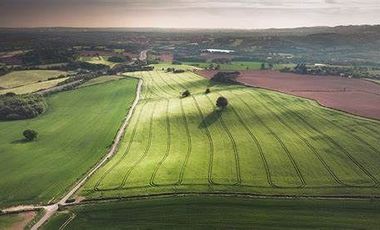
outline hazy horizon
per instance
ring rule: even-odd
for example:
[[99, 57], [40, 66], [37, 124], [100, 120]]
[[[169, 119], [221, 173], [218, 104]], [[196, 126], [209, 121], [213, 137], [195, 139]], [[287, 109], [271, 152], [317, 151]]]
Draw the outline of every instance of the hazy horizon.
[[163, 0], [159, 1], [149, 0], [26, 0], [0, 0], [0, 12], [1, 16], [0, 27], [66, 27], [89, 28], [153, 28], [208, 29], [253, 29], [286, 28], [323, 26], [356, 25], [371, 25], [380, 24], [380, 3], [376, 0], [292, 0], [239, 0], [235, 1], [227, 0], [216, 1], [212, 0]]

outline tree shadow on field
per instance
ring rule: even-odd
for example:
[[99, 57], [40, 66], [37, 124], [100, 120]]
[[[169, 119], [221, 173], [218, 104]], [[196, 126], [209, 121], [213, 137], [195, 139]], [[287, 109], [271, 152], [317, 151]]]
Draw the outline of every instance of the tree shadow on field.
[[12, 141], [11, 144], [25, 144], [30, 142], [30, 141], [24, 138], [22, 139], [20, 139]]
[[203, 129], [207, 128], [217, 121], [218, 121], [222, 114], [222, 111], [216, 109], [206, 116], [199, 125], [198, 128]]

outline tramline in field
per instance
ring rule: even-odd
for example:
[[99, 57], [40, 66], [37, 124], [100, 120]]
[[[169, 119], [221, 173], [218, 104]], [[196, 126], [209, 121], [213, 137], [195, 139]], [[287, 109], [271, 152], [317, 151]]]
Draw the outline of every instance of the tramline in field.
[[[209, 81], [191, 72], [176, 74], [159, 71], [129, 73], [127, 75], [140, 78], [144, 81], [143, 96], [134, 114], [118, 152], [113, 159], [96, 173], [87, 183], [80, 194], [91, 198], [183, 192], [230, 192], [299, 195], [362, 195], [379, 194], [380, 169], [375, 166], [380, 164], [380, 145], [377, 141], [380, 137], [380, 124], [369, 120], [361, 119], [321, 107], [311, 101], [266, 90], [236, 85], [211, 85]], [[228, 98], [230, 104], [224, 111], [216, 110], [215, 101], [220, 95]], [[183, 99], [179, 93], [189, 89], [192, 95]], [[205, 95], [205, 88], [211, 88], [211, 93]]]

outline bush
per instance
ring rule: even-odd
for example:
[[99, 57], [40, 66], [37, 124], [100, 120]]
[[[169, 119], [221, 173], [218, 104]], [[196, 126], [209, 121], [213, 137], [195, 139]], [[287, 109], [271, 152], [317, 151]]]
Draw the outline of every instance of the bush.
[[211, 91], [208, 87], [205, 91], [205, 94], [209, 94]]
[[28, 129], [29, 130], [25, 130], [23, 133], [23, 135], [28, 141], [32, 141], [36, 139], [38, 135], [38, 133], [36, 131]]
[[184, 70], [180, 69], [176, 69], [172, 72], [175, 73], [183, 73], [186, 71]]
[[187, 90], [183, 92], [182, 95], [183, 98], [190, 96], [191, 94], [189, 90]]
[[219, 108], [225, 109], [223, 108], [227, 107], [228, 103], [228, 101], [224, 96], [223, 98], [222, 96], [218, 98], [216, 102], [216, 106]]

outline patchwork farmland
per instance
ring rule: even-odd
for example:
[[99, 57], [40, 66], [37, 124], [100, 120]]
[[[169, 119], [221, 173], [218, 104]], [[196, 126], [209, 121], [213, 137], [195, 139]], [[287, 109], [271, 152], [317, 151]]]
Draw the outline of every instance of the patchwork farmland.
[[[136, 109], [117, 154], [88, 181], [79, 194], [88, 198], [126, 197], [166, 193], [184, 193], [188, 192], [203, 193], [250, 193], [270, 195], [343, 196], [366, 196], [379, 195], [380, 165], [380, 123], [368, 120], [360, 119], [324, 108], [312, 101], [271, 91], [246, 87], [238, 85], [210, 85], [209, 81], [191, 72], [179, 74], [167, 73], [162, 71], [128, 73], [129, 76], [141, 78], [144, 82], [143, 97]], [[220, 95], [229, 99], [229, 106], [223, 111], [216, 110], [215, 101]], [[192, 96], [180, 99], [180, 91], [189, 90]], [[205, 94], [206, 88], [211, 88], [211, 93]]]
[[[301, 75], [289, 73], [283, 73], [275, 71], [242, 71], [238, 81], [249, 85], [278, 91], [293, 95], [316, 100], [321, 104], [325, 106], [368, 118], [380, 119], [380, 85], [363, 79], [351, 79], [333, 76], [323, 76]], [[201, 71], [198, 73], [210, 79], [218, 71]]]

